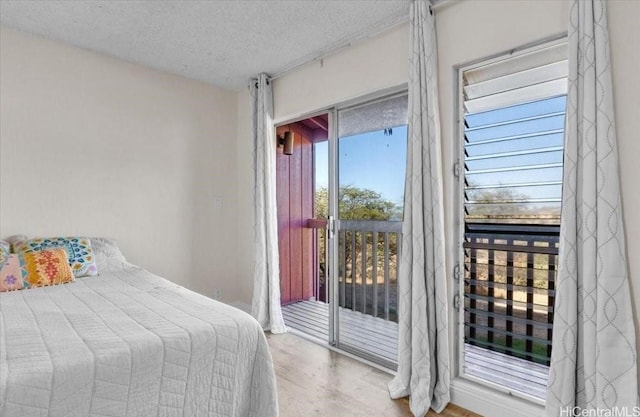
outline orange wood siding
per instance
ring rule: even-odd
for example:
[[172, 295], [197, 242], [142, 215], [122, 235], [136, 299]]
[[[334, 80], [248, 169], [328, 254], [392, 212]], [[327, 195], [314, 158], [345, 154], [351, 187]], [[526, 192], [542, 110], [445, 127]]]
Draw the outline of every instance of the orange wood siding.
[[284, 155], [280, 146], [277, 151], [276, 161], [277, 175], [277, 196], [280, 268], [281, 300], [283, 304], [310, 298], [313, 294], [314, 262], [314, 250], [312, 230], [307, 227], [307, 220], [313, 218], [313, 150], [312, 133], [303, 126], [293, 125], [277, 128], [277, 134], [281, 135], [290, 128], [295, 135], [295, 139], [293, 155]]
[[302, 158], [301, 156], [302, 165], [301, 170], [303, 174], [301, 177], [301, 207], [300, 228], [303, 229], [301, 247], [303, 256], [302, 259], [302, 269], [303, 277], [309, 277], [302, 280], [302, 287], [303, 297], [307, 299], [314, 294], [313, 284], [314, 280], [315, 270], [314, 266], [316, 261], [315, 253], [315, 246], [313, 243], [313, 231], [307, 227], [308, 219], [314, 218], [314, 168], [313, 145], [309, 140], [302, 144], [301, 150]]

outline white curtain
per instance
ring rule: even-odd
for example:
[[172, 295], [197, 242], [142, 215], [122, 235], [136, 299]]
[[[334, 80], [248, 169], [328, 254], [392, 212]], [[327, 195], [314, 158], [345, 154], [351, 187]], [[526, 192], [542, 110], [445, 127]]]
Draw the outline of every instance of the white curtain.
[[254, 187], [254, 222], [255, 256], [254, 283], [252, 306], [252, 314], [265, 330], [269, 330], [273, 333], [284, 333], [286, 329], [280, 306], [279, 263], [276, 203], [276, 140], [274, 136], [272, 87], [266, 74], [261, 74], [258, 79], [252, 81], [250, 85], [250, 91], [252, 99], [252, 125], [254, 153], [253, 157]]
[[404, 217], [399, 278], [399, 336], [398, 373], [388, 386], [392, 399], [410, 395], [410, 409], [415, 416], [424, 416], [431, 407], [437, 412], [442, 411], [450, 400], [450, 368], [448, 338], [448, 309], [446, 283], [440, 131], [438, 103], [437, 51], [436, 46], [435, 21], [428, 1], [416, 0], [411, 4], [410, 21], [411, 40], [409, 88], [409, 134], [404, 206]]
[[569, 83], [565, 140], [564, 176], [559, 265], [557, 283], [551, 364], [546, 403], [547, 416], [558, 416], [566, 408], [597, 411], [626, 406], [630, 414], [637, 403], [636, 343], [628, 274], [618, 171], [618, 159], [614, 121], [606, 7], [604, 0], [574, 0], [570, 8], [569, 31]]

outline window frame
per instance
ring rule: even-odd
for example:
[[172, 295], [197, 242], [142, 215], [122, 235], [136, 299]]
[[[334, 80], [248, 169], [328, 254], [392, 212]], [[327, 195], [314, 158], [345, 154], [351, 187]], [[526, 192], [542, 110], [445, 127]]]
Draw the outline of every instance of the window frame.
[[454, 73], [454, 98], [453, 103], [454, 127], [453, 131], [455, 136], [452, 146], [453, 154], [453, 180], [454, 188], [453, 193], [454, 219], [454, 255], [452, 284], [453, 290], [453, 323], [453, 345], [454, 357], [452, 361], [452, 366], [455, 377], [490, 388], [495, 391], [544, 406], [545, 400], [516, 391], [511, 391], [505, 387], [466, 373], [464, 360], [465, 348], [464, 272], [465, 252], [463, 245], [465, 241], [465, 173], [464, 165], [465, 157], [465, 121], [464, 72], [554, 46], [567, 43], [568, 38], [566, 33], [556, 35], [526, 44], [519, 47], [470, 61], [453, 67]]

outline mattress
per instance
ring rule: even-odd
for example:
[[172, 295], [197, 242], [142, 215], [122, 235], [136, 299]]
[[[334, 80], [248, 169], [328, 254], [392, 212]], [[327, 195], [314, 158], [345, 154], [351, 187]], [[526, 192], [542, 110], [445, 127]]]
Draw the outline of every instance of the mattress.
[[4, 417], [55, 416], [168, 416], [242, 416], [269, 417], [278, 415], [275, 377], [269, 349], [260, 325], [246, 313], [188, 290], [138, 267], [128, 267], [122, 270], [78, 279], [70, 284], [0, 293], [0, 415]]

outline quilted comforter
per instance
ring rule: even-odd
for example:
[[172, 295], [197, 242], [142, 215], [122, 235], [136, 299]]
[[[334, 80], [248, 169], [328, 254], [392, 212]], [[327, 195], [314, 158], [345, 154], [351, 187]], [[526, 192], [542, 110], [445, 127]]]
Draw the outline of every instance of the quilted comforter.
[[0, 293], [0, 415], [4, 417], [54, 416], [182, 416], [242, 416], [269, 417], [278, 415], [275, 379], [271, 358], [264, 334], [256, 321], [245, 313], [197, 294], [137, 267], [131, 267], [121, 271], [77, 279], [72, 283], [50, 287]]

